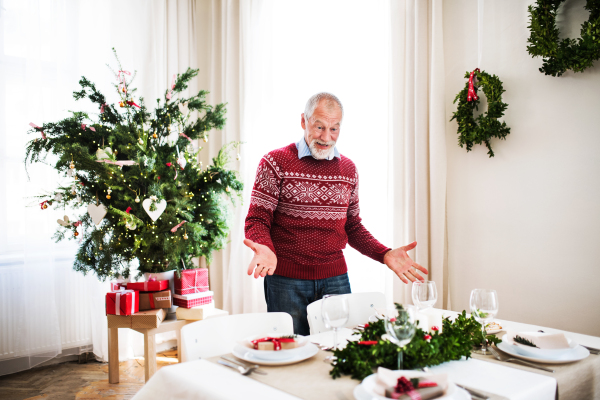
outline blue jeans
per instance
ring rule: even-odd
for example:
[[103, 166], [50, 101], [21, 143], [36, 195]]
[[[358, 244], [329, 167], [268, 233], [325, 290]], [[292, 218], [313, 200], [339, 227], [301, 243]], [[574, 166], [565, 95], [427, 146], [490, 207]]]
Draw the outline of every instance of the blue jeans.
[[307, 306], [311, 303], [323, 298], [324, 295], [331, 294], [344, 294], [351, 293], [350, 285], [347, 273], [345, 274], [325, 279], [315, 280], [294, 279], [278, 275], [267, 275], [264, 280], [264, 289], [268, 312], [286, 312], [292, 316], [295, 334], [304, 335], [310, 335], [310, 330], [307, 317]]

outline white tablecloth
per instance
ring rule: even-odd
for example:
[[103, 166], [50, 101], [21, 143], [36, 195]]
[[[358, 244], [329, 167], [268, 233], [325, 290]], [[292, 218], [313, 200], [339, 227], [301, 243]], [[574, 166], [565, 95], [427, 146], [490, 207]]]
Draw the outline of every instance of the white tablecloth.
[[[263, 400], [272, 399], [317, 398], [319, 396], [303, 394], [304, 390], [284, 386], [279, 390], [207, 360], [199, 360], [161, 368], [134, 398], [136, 400], [165, 399], [259, 399]], [[447, 372], [452, 381], [474, 389], [478, 389], [514, 400], [554, 400], [557, 392], [557, 381], [551, 374], [530, 372], [533, 370], [524, 370], [510, 364], [506, 365], [477, 359], [450, 362], [431, 368], [432, 372]], [[542, 329], [547, 332], [561, 332], [557, 330], [506, 321], [499, 321], [503, 328], [518, 331], [535, 331]], [[600, 338], [570, 333], [568, 335], [581, 344], [600, 348]], [[316, 375], [324, 381], [319, 384], [342, 385], [341, 380], [332, 380], [328, 373], [331, 368], [328, 364], [322, 363], [322, 372]], [[309, 340], [329, 345], [333, 342], [331, 332], [311, 336]], [[339, 333], [340, 343], [351, 337], [351, 331], [343, 328]], [[452, 312], [440, 310], [445, 315], [457, 315]], [[600, 357], [593, 355], [589, 357]]]

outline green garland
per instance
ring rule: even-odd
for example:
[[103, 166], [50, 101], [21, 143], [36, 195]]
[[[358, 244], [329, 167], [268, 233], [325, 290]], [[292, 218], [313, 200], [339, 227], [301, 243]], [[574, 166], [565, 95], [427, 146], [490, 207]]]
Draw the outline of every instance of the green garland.
[[[65, 177], [65, 184], [45, 196], [39, 196], [41, 209], [51, 206], [74, 214], [73, 223], [61, 220], [54, 237], [57, 241], [68, 239], [81, 241], [73, 268], [84, 273], [95, 272], [100, 279], [129, 275], [133, 260], [139, 260], [138, 272], [158, 272], [192, 266], [191, 258], [204, 256], [210, 264], [212, 252], [224, 248], [229, 231], [229, 205], [243, 189], [236, 172], [228, 168], [229, 154], [239, 143], [230, 143], [221, 149], [210, 165], [203, 166], [197, 162], [198, 153], [190, 143], [199, 139], [208, 140], [208, 131], [224, 128], [226, 104], [209, 105], [206, 101], [206, 90], [185, 99], [178, 96], [199, 71], [191, 69], [177, 75], [174, 85], [165, 93], [163, 99], [157, 99], [153, 110], [148, 109], [144, 99], [135, 97], [132, 82], [135, 76], [125, 72], [119, 62], [115, 78], [115, 95], [109, 100], [85, 76], [80, 79], [81, 90], [73, 93], [75, 100], [90, 100], [99, 113], [71, 112], [70, 116], [57, 122], [48, 122], [29, 131], [36, 137], [27, 143], [25, 165], [46, 161], [49, 154], [56, 170]], [[107, 213], [98, 226], [81, 205], [105, 206]], [[150, 199], [150, 212], [156, 209], [156, 202], [164, 201], [167, 207], [155, 222], [142, 206], [145, 199]], [[131, 161], [121, 167], [117, 163]]]
[[600, 58], [600, 0], [587, 0], [584, 8], [590, 12], [589, 19], [581, 25], [581, 38], [575, 39], [559, 39], [559, 31], [556, 25], [556, 19], [558, 8], [565, 0], [537, 0], [535, 5], [531, 5], [527, 8], [531, 19], [529, 27], [531, 34], [527, 42], [531, 44], [527, 47], [528, 53], [534, 57], [543, 56], [543, 65], [539, 70], [547, 75], [560, 76], [567, 71], [581, 72], [592, 66], [594, 62]]
[[[468, 96], [469, 82], [467, 82], [464, 89], [459, 92], [455, 98], [454, 103], [458, 102], [457, 111], [453, 113], [451, 120], [457, 119], [458, 124], [459, 144], [461, 148], [466, 146], [467, 151], [471, 151], [474, 144], [485, 144], [488, 149], [488, 156], [493, 158], [494, 154], [490, 141], [494, 137], [501, 139], [505, 139], [510, 132], [510, 128], [505, 123], [497, 120], [503, 116], [508, 104], [502, 102], [502, 95], [505, 91], [499, 78], [495, 75], [490, 75], [484, 71], [475, 71], [474, 73], [478, 80], [479, 85], [482, 89], [488, 100], [488, 111], [480, 115], [476, 118], [473, 115], [474, 110], [478, 109], [480, 103], [480, 99], [469, 101], [467, 100]], [[465, 78], [469, 78], [470, 72], [466, 71]], [[476, 85], [474, 89], [476, 94], [478, 89]]]
[[[416, 329], [415, 335], [410, 343], [405, 347], [403, 356], [405, 369], [415, 369], [433, 366], [449, 361], [458, 360], [463, 356], [469, 358], [473, 347], [481, 345], [483, 339], [481, 331], [481, 325], [473, 317], [467, 318], [465, 310], [453, 322], [448, 318], [444, 318], [442, 332], [437, 331], [430, 335], [431, 339], [425, 340], [426, 332], [419, 328]], [[362, 380], [373, 373], [374, 369], [380, 366], [391, 369], [397, 369], [398, 346], [381, 338], [386, 332], [383, 318], [376, 322], [370, 323], [362, 330], [358, 329], [354, 331], [361, 334], [360, 341], [349, 341], [344, 349], [332, 351], [336, 359], [329, 374], [334, 378], [349, 374], [354, 379]], [[485, 337], [488, 342], [497, 344], [501, 341], [494, 335], [489, 335]], [[370, 341], [377, 341], [377, 344], [359, 344]], [[396, 303], [396, 308], [403, 307]]]

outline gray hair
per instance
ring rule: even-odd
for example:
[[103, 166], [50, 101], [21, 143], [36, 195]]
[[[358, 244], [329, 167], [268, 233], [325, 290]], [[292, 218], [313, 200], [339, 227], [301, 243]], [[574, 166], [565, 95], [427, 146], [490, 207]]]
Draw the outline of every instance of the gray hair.
[[310, 97], [306, 104], [304, 113], [305, 121], [307, 121], [311, 118], [314, 111], [318, 105], [321, 100], [325, 100], [328, 107], [332, 106], [334, 104], [338, 105], [342, 113], [342, 120], [343, 118], [343, 107], [341, 101], [334, 95], [330, 93], [326, 92], [320, 92]]

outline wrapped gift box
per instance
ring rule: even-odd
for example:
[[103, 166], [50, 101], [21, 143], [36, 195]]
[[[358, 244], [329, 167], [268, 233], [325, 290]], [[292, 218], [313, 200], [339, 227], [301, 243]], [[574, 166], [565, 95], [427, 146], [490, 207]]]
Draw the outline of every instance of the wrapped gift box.
[[175, 295], [185, 295], [205, 292], [209, 290], [208, 275], [208, 268], [199, 268], [195, 269], [181, 270], [181, 277], [178, 277], [176, 272], [175, 275], [174, 281]]
[[112, 282], [110, 283], [111, 289], [109, 290], [113, 291], [117, 291], [122, 289], [126, 289], [126, 283], [124, 282]]
[[157, 292], [139, 293], [139, 311], [161, 308], [171, 308], [172, 304], [171, 290], [166, 290], [164, 291]]
[[174, 305], [181, 307], [190, 308], [203, 305], [210, 304], [213, 300], [213, 291], [207, 291], [205, 292], [186, 295], [181, 295], [173, 294], [173, 301]]
[[214, 302], [210, 302], [210, 303], [203, 305], [190, 308], [178, 307], [176, 311], [176, 315], [177, 319], [184, 320], [200, 320], [204, 319], [215, 310]]
[[167, 314], [164, 309], [153, 309], [155, 310], [142, 311], [128, 316], [118, 315], [107, 315], [108, 324], [108, 328], [122, 328], [145, 329], [157, 328], [165, 319]]
[[107, 315], [126, 316], [133, 314], [139, 311], [139, 294], [133, 290], [116, 290], [118, 291], [113, 291], [106, 294], [105, 309]]
[[169, 281], [167, 280], [156, 281], [148, 282], [130, 282], [126, 284], [128, 290], [134, 290], [147, 292], [150, 291], [160, 291], [168, 289]]

